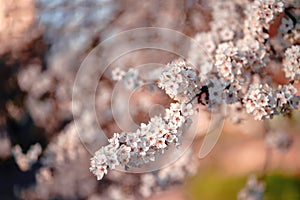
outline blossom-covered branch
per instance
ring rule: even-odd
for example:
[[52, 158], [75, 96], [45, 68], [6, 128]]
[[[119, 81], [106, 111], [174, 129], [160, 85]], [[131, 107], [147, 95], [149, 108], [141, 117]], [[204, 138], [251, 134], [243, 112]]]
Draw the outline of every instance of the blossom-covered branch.
[[[271, 118], [276, 115], [289, 113], [293, 109], [298, 109], [300, 98], [297, 94], [297, 89], [293, 84], [299, 80], [300, 76], [299, 46], [295, 45], [286, 50], [282, 69], [285, 73], [286, 78], [290, 78], [290, 83], [283, 85], [276, 83], [268, 69], [272, 58], [276, 56], [276, 51], [271, 42], [271, 27], [275, 21], [285, 9], [285, 3], [280, 0], [255, 0], [246, 7], [242, 26], [238, 26], [239, 20], [233, 19], [229, 16], [224, 16], [227, 20], [224, 28], [215, 25], [210, 32], [197, 34], [195, 39], [204, 43], [202, 51], [197, 45], [192, 45], [189, 54], [189, 58], [196, 67], [192, 66], [188, 61], [176, 60], [166, 65], [157, 83], [159, 87], [174, 100], [179, 103], [172, 103], [170, 108], [166, 110], [166, 115], [153, 117], [147, 124], [142, 123], [140, 127], [136, 132], [130, 133], [122, 132], [121, 134], [117, 133], [109, 140], [109, 144], [97, 151], [91, 161], [90, 171], [96, 175], [99, 181], [109, 169], [113, 169], [120, 164], [126, 167], [139, 166], [154, 160], [156, 156], [164, 152], [171, 143], [178, 146], [184, 129], [190, 125], [190, 117], [193, 113], [193, 107], [198, 103], [207, 104], [209, 109], [219, 109], [223, 102], [229, 105], [240, 107], [239, 111], [244, 111], [252, 115], [257, 120]], [[116, 68], [113, 72], [113, 79], [123, 81], [126, 88], [131, 89], [142, 84], [143, 80], [139, 79], [138, 70], [132, 69], [127, 73]], [[222, 10], [231, 9], [230, 3], [226, 2], [227, 7], [219, 5], [218, 9]], [[285, 28], [292, 29], [290, 22], [282, 19], [282, 23], [286, 23]], [[283, 32], [288, 33], [282, 24], [277, 28]], [[235, 16], [241, 15], [232, 8]], [[221, 28], [220, 34], [215, 32]], [[204, 54], [203, 49], [207, 50]]]

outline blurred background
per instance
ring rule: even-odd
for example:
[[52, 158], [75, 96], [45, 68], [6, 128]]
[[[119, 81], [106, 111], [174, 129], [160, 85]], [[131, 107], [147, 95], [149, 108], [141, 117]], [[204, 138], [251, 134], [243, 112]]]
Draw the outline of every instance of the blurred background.
[[[243, 122], [236, 124], [227, 119], [220, 139], [211, 153], [203, 159], [198, 159], [198, 151], [207, 129], [210, 116], [207, 112], [201, 110], [198, 118], [200, 127], [192, 147], [177, 161], [170, 166], [151, 173], [133, 174], [114, 171], [99, 182], [89, 171], [89, 160], [91, 156], [82, 144], [78, 136], [72, 113], [72, 90], [76, 74], [82, 62], [89, 52], [103, 40], [122, 31], [140, 27], [161, 27], [173, 29], [192, 37], [197, 33], [210, 30], [213, 10], [208, 1], [188, 0], [151, 0], [34, 0], [0, 0], [0, 190], [0, 199], [86, 199], [90, 200], [105, 199], [146, 199], [157, 200], [172, 199], [176, 200], [195, 199], [236, 199], [240, 191], [251, 181], [251, 177], [256, 176], [258, 188], [262, 179], [266, 200], [300, 199], [300, 111], [295, 111], [289, 118], [279, 117], [267, 122], [257, 122], [245, 115]], [[111, 111], [111, 97], [115, 84], [110, 77], [111, 69], [99, 79], [96, 95], [96, 108], [98, 121], [94, 120], [82, 105], [76, 105], [80, 132], [87, 136], [83, 143], [105, 144], [104, 138], [98, 138], [90, 128], [94, 123], [99, 125], [108, 137], [120, 129], [116, 124]], [[133, 95], [132, 102], [133, 107], [131, 114], [136, 123], [146, 122], [149, 118], [148, 114], [152, 105], [159, 104], [167, 107], [171, 100], [159, 90], [151, 91], [144, 88]], [[112, 68], [119, 67], [126, 69], [148, 63], [157, 63], [166, 64], [179, 56], [159, 51], [141, 50], [125, 56], [114, 62]], [[278, 134], [281, 139], [277, 148], [269, 148], [265, 136], [270, 129]], [[89, 90], [83, 87], [81, 92], [83, 97]]]

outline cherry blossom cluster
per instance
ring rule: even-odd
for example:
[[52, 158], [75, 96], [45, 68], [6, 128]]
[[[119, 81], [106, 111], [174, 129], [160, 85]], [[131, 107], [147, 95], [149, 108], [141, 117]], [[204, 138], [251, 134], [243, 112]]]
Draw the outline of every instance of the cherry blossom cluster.
[[123, 70], [119, 68], [115, 68], [112, 72], [112, 79], [115, 81], [122, 81], [123, 86], [127, 89], [130, 90], [132, 90], [137, 87], [141, 86], [144, 84], [144, 80], [139, 76], [139, 72], [137, 69], [133, 68], [130, 69], [126, 72]]
[[225, 1], [213, 0], [206, 3], [210, 4], [205, 6], [211, 7], [213, 11], [212, 16], [213, 19], [210, 24], [211, 30], [207, 32], [200, 32], [195, 35], [193, 39], [197, 42], [192, 43], [189, 51], [188, 58], [189, 61], [197, 66], [200, 70], [200, 74], [204, 76], [209, 73], [213, 70], [213, 60], [214, 54], [218, 45], [223, 42], [228, 42], [242, 37], [242, 29], [241, 22], [244, 18], [244, 13], [235, 7], [244, 7], [247, 5], [247, 1], [234, 1], [236, 0], [229, 1]]
[[139, 129], [134, 132], [130, 132], [114, 133], [113, 137], [109, 139], [109, 144], [99, 149], [91, 160], [91, 164], [90, 171], [97, 176], [98, 180], [102, 179], [109, 169], [114, 169], [116, 166], [121, 165], [125, 166], [125, 169], [129, 167], [138, 167], [144, 164], [155, 160], [156, 156], [160, 155], [167, 149], [170, 144], [179, 145], [181, 141], [181, 134], [191, 123], [189, 117], [193, 114], [192, 105], [183, 103], [172, 103], [169, 109], [165, 109], [165, 116], [156, 116], [150, 119], [149, 123], [147, 124], [142, 123]]
[[240, 86], [234, 83], [230, 84], [230, 82], [222, 78], [216, 77], [217, 76], [208, 78], [209, 76], [205, 77], [205, 78], [198, 73], [196, 69], [192, 68], [188, 63], [182, 60], [177, 60], [167, 65], [167, 66], [163, 71], [161, 76], [158, 82], [158, 86], [163, 89], [171, 98], [178, 101], [189, 102], [193, 102], [196, 96], [200, 94], [202, 86], [207, 86], [208, 90], [207, 96], [203, 95], [200, 99], [201, 103], [208, 104], [210, 108], [215, 108], [219, 106], [225, 98], [228, 104], [233, 103], [237, 101], [241, 98]]
[[[189, 56], [188, 60], [198, 65], [203, 65], [208, 62], [209, 63], [211, 63], [213, 54], [216, 50], [217, 44], [215, 37], [211, 32], [200, 32], [195, 35], [193, 39], [195, 40], [195, 42], [191, 44], [190, 50], [189, 52]], [[206, 70], [201, 70], [201, 73], [205, 73], [203, 74], [209, 73], [209, 72], [211, 68], [210, 68]]]
[[300, 45], [295, 45], [293, 46], [292, 46], [285, 51], [285, 58], [283, 64], [284, 68], [283, 69], [285, 73], [285, 76], [291, 80], [299, 80], [300, 78]]
[[213, 34], [215, 39], [220, 42], [225, 42], [234, 39], [234, 37], [238, 37], [241, 33], [240, 18], [241, 20], [241, 12], [236, 9], [236, 6], [244, 6], [245, 2], [245, 1], [241, 0], [243, 1], [221, 1], [211, 2], [213, 3], [212, 7], [213, 11], [212, 13], [214, 21], [210, 23], [211, 27], [211, 30]]
[[297, 90], [293, 85], [289, 84], [290, 85], [285, 85], [281, 88], [274, 90], [266, 85], [260, 85], [257, 87], [254, 86], [249, 88], [248, 94], [244, 100], [245, 106], [247, 112], [253, 115], [256, 120], [259, 120], [267, 118], [271, 118], [275, 115], [280, 114], [284, 114], [288, 112], [292, 109], [298, 109], [298, 104], [300, 100], [300, 96], [296, 96]]
[[69, 124], [71, 125], [66, 126], [64, 130], [61, 133], [56, 139], [55, 143], [50, 143], [45, 151], [45, 155], [47, 155], [47, 157], [42, 159], [43, 164], [48, 165], [52, 165], [57, 164], [59, 165], [66, 161], [68, 161], [75, 160], [79, 155], [83, 154], [83, 149], [77, 147], [79, 143], [80, 145], [80, 139], [79, 139], [77, 134], [75, 125], [73, 124]]
[[219, 45], [217, 51], [216, 49], [215, 61], [216, 59], [215, 65], [221, 77], [222, 77], [226, 80], [231, 82], [237, 77], [235, 76], [241, 75], [242, 71], [241, 70], [243, 66], [239, 60], [238, 49], [234, 46], [232, 42], [228, 42], [230, 43], [223, 43]]
[[158, 83], [158, 87], [165, 90], [166, 94], [167, 94], [173, 99], [180, 102], [188, 102], [198, 94], [200, 90], [200, 80], [198, 75], [195, 69], [190, 65], [186, 62], [182, 60], [176, 60], [176, 61], [169, 63], [163, 71]]
[[[55, 58], [60, 57], [56, 54], [64, 54], [66, 60], [71, 57], [79, 55], [83, 50], [88, 48], [91, 42], [91, 38], [95, 37], [96, 33], [102, 30], [113, 20], [119, 9], [119, 2], [116, 0], [112, 0], [78, 1], [74, 1], [62, 0], [54, 1], [36, 0], [38, 22], [44, 29], [44, 36], [48, 43], [52, 43], [51, 50], [51, 55]], [[77, 8], [76, 14], [74, 12], [74, 8]]]
[[251, 38], [244, 38], [238, 42], [237, 48], [232, 42], [224, 43], [220, 44], [216, 51], [215, 60], [215, 64], [219, 73], [219, 75], [229, 82], [234, 82], [234, 80], [240, 80], [240, 79], [244, 80], [248, 76], [252, 73], [256, 73], [260, 72], [265, 67], [268, 60], [267, 54], [264, 46], [259, 43], [258, 41]]
[[[286, 48], [292, 45], [293, 44], [299, 43], [300, 37], [300, 26], [299, 19], [297, 22], [297, 15], [298, 14], [294, 13], [292, 9], [287, 9], [289, 10], [285, 10], [286, 15], [285, 13], [284, 17], [282, 17], [277, 36], [278, 39], [283, 48]], [[295, 5], [293, 6], [298, 7], [299, 9], [299, 6]]]
[[58, 196], [65, 199], [67, 198], [74, 199], [78, 198], [78, 196], [82, 198], [90, 194], [95, 192], [95, 186], [97, 185], [97, 181], [92, 177], [87, 169], [89, 165], [89, 155], [90, 155], [82, 144], [76, 130], [76, 124], [73, 122], [64, 127], [61, 132], [56, 135], [47, 146], [39, 160], [40, 166], [35, 176], [37, 182], [32, 186], [25, 190], [21, 191], [20, 198], [23, 199], [50, 199]]
[[247, 18], [245, 21], [244, 33], [254, 36], [257, 36], [257, 40], [258, 39], [262, 42], [266, 39], [270, 38], [266, 30], [269, 30], [270, 25], [278, 15], [284, 11], [285, 6], [283, 1], [281, 0], [255, 0], [254, 3], [250, 4], [247, 9], [249, 9], [245, 12], [247, 13]]

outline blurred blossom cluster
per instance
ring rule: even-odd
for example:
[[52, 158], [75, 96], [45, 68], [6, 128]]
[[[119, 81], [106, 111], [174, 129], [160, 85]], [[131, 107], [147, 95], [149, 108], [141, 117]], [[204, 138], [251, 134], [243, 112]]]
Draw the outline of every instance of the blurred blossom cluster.
[[40, 34], [36, 27], [35, 20], [35, 12], [36, 14], [35, 1], [33, 0], [22, 0], [18, 1], [10, 0], [2, 1], [0, 5], [0, 41], [1, 43], [0, 54], [4, 54], [10, 52], [16, 52], [22, 50], [24, 46], [30, 44], [32, 40], [36, 39]]
[[60, 55], [57, 54], [65, 54], [65, 56], [71, 60], [75, 58], [81, 54], [90, 46], [94, 39], [100, 37], [100, 33], [114, 18], [117, 13], [119, 8], [117, 0], [90, 0], [86, 1], [80, 0], [73, 1], [63, 0], [56, 0], [52, 1], [44, 0], [37, 0], [36, 5], [38, 11], [37, 16], [37, 20], [40, 26], [45, 30], [43, 35], [48, 43], [51, 44], [50, 57], [55, 57], [52, 59], [59, 59]]
[[6, 137], [1, 137], [0, 144], [1, 153], [0, 154], [0, 158], [4, 159], [10, 156], [11, 152], [11, 143], [9, 139], [8, 137], [7, 139], [7, 135]]
[[256, 179], [258, 178], [254, 176], [250, 176], [248, 180], [246, 186], [239, 192], [238, 196], [238, 200], [262, 200], [264, 199], [265, 185], [263, 181]]
[[29, 150], [28, 150], [26, 154], [23, 154], [21, 147], [18, 145], [13, 148], [13, 154], [17, 163], [22, 171], [26, 171], [30, 169], [31, 165], [37, 161], [39, 155], [40, 155], [42, 150], [40, 144], [37, 143], [37, 144], [31, 146]]
[[276, 150], [283, 152], [284, 152], [288, 151], [292, 144], [292, 140], [291, 136], [287, 133], [283, 131], [277, 130], [278, 131], [268, 133], [266, 137], [266, 141], [267, 145], [268, 145]]

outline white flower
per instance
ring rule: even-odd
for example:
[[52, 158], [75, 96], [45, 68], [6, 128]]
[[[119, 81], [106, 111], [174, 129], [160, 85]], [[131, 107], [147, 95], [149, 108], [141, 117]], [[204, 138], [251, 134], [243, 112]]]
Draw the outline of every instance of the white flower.
[[155, 128], [155, 132], [156, 132], [158, 137], [161, 137], [167, 133], [167, 131], [164, 123], [162, 126], [158, 127]]
[[174, 113], [174, 114], [171, 119], [171, 123], [175, 124], [174, 125], [178, 127], [182, 126], [185, 121], [185, 118], [178, 112]]
[[133, 133], [127, 133], [126, 140], [126, 144], [131, 147], [133, 148], [137, 146], [137, 144], [136, 135]]
[[259, 94], [258, 96], [258, 100], [259, 106], [262, 106], [263, 107], [268, 105], [269, 103], [269, 101], [268, 96], [267, 96], [263, 94]]
[[282, 18], [281, 24], [279, 28], [283, 33], [287, 33], [289, 31], [293, 28], [293, 21], [289, 18], [285, 19], [287, 18]]
[[274, 17], [273, 12], [271, 9], [268, 9], [263, 12], [263, 17], [267, 23], [271, 22], [272, 21]]
[[232, 68], [232, 64], [230, 62], [226, 62], [220, 66], [218, 66], [219, 71], [220, 75], [226, 79], [227, 80], [228, 80], [232, 81], [233, 79]]
[[114, 133], [113, 137], [112, 138], [108, 140], [111, 145], [116, 148], [120, 147], [119, 146], [119, 134], [118, 133]]
[[287, 100], [285, 96], [283, 95], [285, 94], [280, 93], [276, 93], [275, 98], [276, 104], [281, 107], [285, 105], [286, 103], [287, 105]]
[[181, 103], [181, 111], [182, 115], [186, 117], [186, 116], [190, 116], [193, 115], [193, 111], [192, 104], [191, 103], [187, 104], [183, 103], [182, 105]]
[[114, 81], [118, 81], [122, 79], [123, 79], [124, 75], [125, 75], [125, 71], [124, 71], [119, 68], [115, 68], [112, 72], [112, 78]]
[[220, 33], [221, 38], [223, 41], [227, 41], [232, 40], [234, 36], [234, 32], [227, 27], [225, 28], [223, 28]]
[[176, 135], [174, 134], [170, 131], [166, 133], [165, 137], [167, 142], [169, 142], [169, 143], [174, 141], [176, 139]]
[[121, 164], [123, 164], [129, 162], [130, 156], [130, 154], [131, 148], [123, 144], [124, 145], [121, 145], [117, 152], [118, 159]]
[[115, 169], [115, 167], [119, 165], [119, 163], [117, 155], [116, 154], [115, 155], [116, 151], [112, 151], [110, 155], [107, 156], [107, 164], [110, 169]]
[[93, 157], [92, 159], [91, 157], [91, 167], [89, 168], [91, 172], [95, 174], [97, 178], [97, 180], [101, 180], [103, 178], [104, 174], [107, 174], [107, 166], [102, 164], [102, 163], [98, 161], [97, 157]]
[[140, 128], [141, 132], [146, 133], [148, 132], [150, 128], [149, 124], [141, 123], [141, 124]]
[[144, 141], [146, 145], [150, 146], [154, 146], [156, 143], [157, 139], [157, 135], [155, 133], [153, 134], [147, 134], [147, 136], [143, 138], [142, 139], [143, 143]]
[[147, 142], [139, 141], [134, 149], [134, 152], [138, 154], [137, 155], [145, 156], [148, 150], [149, 150], [150, 144], [147, 144]]
[[233, 56], [238, 54], [238, 49], [235, 47], [234, 46], [231, 42], [227, 43], [227, 45], [228, 45], [226, 49], [224, 49], [224, 54], [227, 56]]
[[284, 3], [280, 1], [275, 2], [272, 6], [272, 9], [275, 10], [273, 11], [277, 13], [278, 12], [283, 12], [284, 7]]
[[246, 111], [249, 113], [253, 113], [253, 111], [257, 108], [257, 104], [252, 100], [248, 100], [246, 103]]
[[219, 52], [221, 53], [217, 53], [215, 56], [215, 63], [213, 63], [217, 66], [221, 65], [225, 63], [227, 59], [227, 57], [224, 53], [223, 55], [223, 52]]
[[204, 43], [205, 50], [209, 52], [211, 55], [213, 53], [216, 48], [216, 46], [213, 40], [209, 40]]
[[181, 104], [177, 103], [171, 103], [170, 105], [170, 109], [174, 112], [173, 113], [177, 111], [180, 111], [181, 107]]
[[264, 108], [259, 107], [257, 108], [253, 111], [254, 119], [256, 120], [260, 120], [264, 118], [264, 117], [268, 115], [268, 114]]
[[166, 143], [166, 139], [162, 137], [160, 138], [158, 138], [156, 142], [156, 147], [160, 149], [163, 149], [167, 147]]
[[261, 91], [258, 89], [252, 89], [251, 87], [250, 92], [250, 93], [248, 97], [248, 98], [252, 100], [257, 100], [259, 97]]

